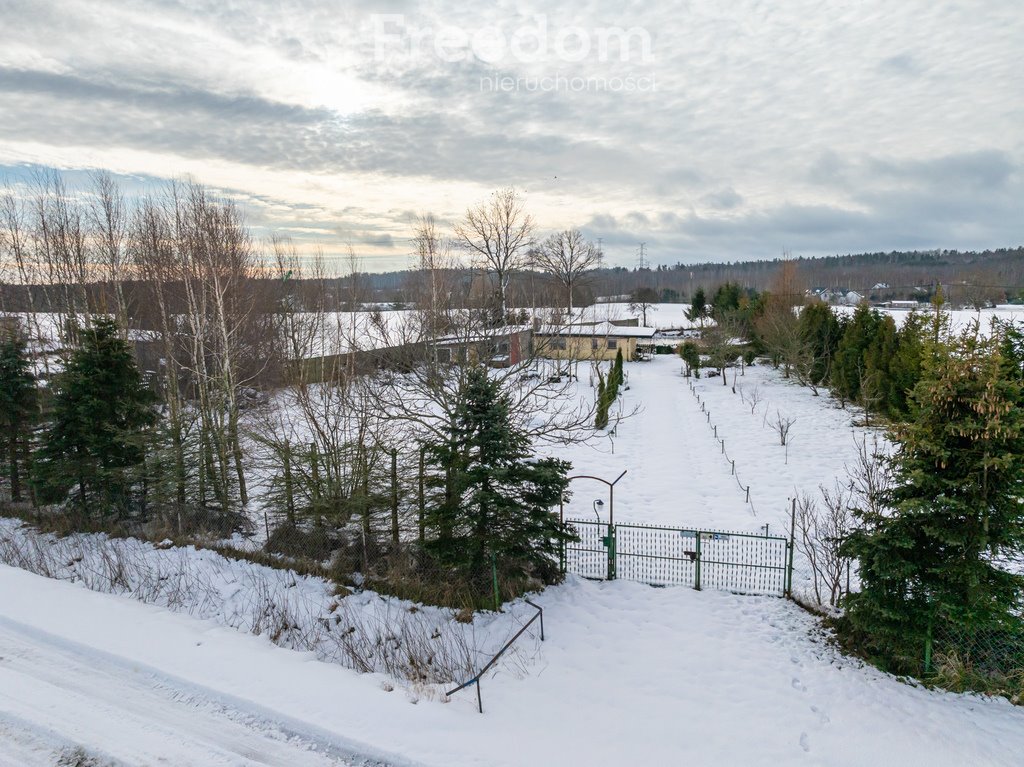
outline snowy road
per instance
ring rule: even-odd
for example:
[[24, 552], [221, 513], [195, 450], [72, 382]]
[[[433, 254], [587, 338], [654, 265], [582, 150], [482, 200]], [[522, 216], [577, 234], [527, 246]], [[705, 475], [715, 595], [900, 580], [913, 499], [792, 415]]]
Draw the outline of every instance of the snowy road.
[[0, 744], [0, 766], [22, 767], [74, 763], [73, 756], [92, 766], [174, 764], [288, 767], [332, 767], [383, 763], [356, 760], [313, 735], [290, 731], [235, 702], [193, 685], [0, 617]]
[[[671, 587], [658, 589], [624, 581], [596, 583], [574, 579], [536, 598], [545, 609], [547, 638], [524, 678], [505, 669], [483, 683], [484, 716], [477, 713], [474, 694], [459, 693], [448, 704], [421, 691], [394, 689], [382, 675], [358, 674], [212, 623], [0, 566], [0, 765], [153, 766], [282, 765], [392, 765], [396, 767], [532, 767], [551, 764], [614, 767], [637, 765], [864, 767], [1019, 767], [1024, 749], [1024, 710], [1003, 700], [933, 691], [909, 685], [843, 656], [825, 640], [814, 619], [787, 601]], [[57, 761], [80, 745], [93, 761]]]

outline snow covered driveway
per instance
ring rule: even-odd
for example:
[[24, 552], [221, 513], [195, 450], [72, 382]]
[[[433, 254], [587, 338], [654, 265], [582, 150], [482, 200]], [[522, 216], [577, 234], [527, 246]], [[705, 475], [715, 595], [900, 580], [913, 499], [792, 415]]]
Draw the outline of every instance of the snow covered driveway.
[[595, 583], [573, 579], [540, 595], [549, 637], [524, 677], [504, 669], [483, 682], [484, 716], [477, 714], [472, 689], [444, 705], [426, 690], [394, 690], [383, 676], [355, 673], [212, 623], [0, 566], [0, 765], [54, 764], [60, 750], [80, 744], [97, 756], [96, 765], [293, 765], [297, 767], [346, 764], [429, 765], [439, 767], [534, 767], [539, 764], [602, 767], [701, 765], [863, 767], [1019, 767], [1024, 749], [1024, 710], [1003, 701], [914, 688], [840, 655], [824, 641], [810, 616], [786, 601], [619, 582]]

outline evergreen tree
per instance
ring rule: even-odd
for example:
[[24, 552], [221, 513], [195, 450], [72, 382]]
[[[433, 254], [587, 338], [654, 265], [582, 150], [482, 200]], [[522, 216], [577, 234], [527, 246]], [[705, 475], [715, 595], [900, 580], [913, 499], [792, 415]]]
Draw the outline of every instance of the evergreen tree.
[[612, 400], [617, 397], [619, 388], [624, 382], [624, 361], [621, 347], [617, 349], [616, 357], [611, 368], [611, 375], [614, 381], [612, 388], [613, 393]]
[[835, 354], [833, 362], [831, 380], [834, 393], [843, 401], [859, 401], [861, 393], [861, 383], [865, 370], [865, 355], [875, 336], [880, 319], [880, 315], [865, 303], [858, 306], [851, 320], [847, 323]]
[[691, 322], [698, 322], [702, 328], [706, 317], [708, 316], [708, 309], [706, 295], [703, 287], [698, 287], [694, 292], [691, 301], [691, 306], [685, 313], [686, 318]]
[[528, 436], [512, 423], [509, 399], [483, 367], [474, 367], [467, 372], [463, 397], [445, 440], [427, 445], [427, 460], [442, 471], [443, 479], [432, 482], [445, 488], [427, 513], [427, 525], [432, 534], [426, 546], [437, 560], [471, 582], [489, 573], [493, 556], [505, 576], [538, 578], [547, 583], [558, 579], [557, 555], [561, 542], [571, 538], [551, 511], [567, 492], [569, 463], [558, 459], [532, 457]]
[[879, 318], [875, 330], [864, 352], [864, 370], [861, 381], [860, 392], [860, 399], [866, 410], [886, 414], [891, 414], [898, 399], [893, 376], [893, 365], [898, 349], [898, 332], [893, 318], [889, 314]]
[[599, 367], [597, 371], [598, 379], [595, 424], [595, 429], [602, 429], [606, 427], [608, 423], [608, 412], [610, 404], [608, 396], [609, 386], [603, 373]]
[[23, 478], [27, 475], [32, 428], [38, 412], [38, 401], [36, 385], [24, 340], [16, 333], [12, 333], [0, 340], [0, 449], [5, 458], [4, 471], [9, 482], [12, 502], [22, 501]]
[[924, 356], [923, 374], [910, 398], [911, 418], [897, 426], [894, 436], [901, 445], [891, 462], [896, 484], [886, 500], [890, 514], [858, 513], [862, 525], [846, 542], [845, 551], [859, 560], [862, 591], [849, 596], [844, 624], [848, 637], [897, 671], [919, 672], [926, 636], [946, 626], [968, 629], [1019, 624], [1020, 596], [1024, 578], [999, 566], [1001, 558], [1019, 556], [1024, 548], [1024, 511], [1020, 502], [1024, 471], [1024, 413], [1021, 409], [1022, 383], [1006, 375], [1006, 360], [998, 338], [982, 338], [976, 329], [946, 343], [929, 343]]
[[890, 362], [890, 374], [892, 382], [891, 395], [888, 404], [889, 415], [896, 419], [906, 418], [910, 411], [909, 397], [921, 377], [924, 348], [926, 320], [922, 315], [912, 312], [906, 319], [899, 331], [896, 355]]
[[695, 377], [700, 378], [700, 364], [701, 364], [699, 352], [697, 345], [691, 341], [685, 341], [679, 348], [679, 355], [687, 366], [688, 372], [692, 372]]
[[809, 350], [812, 360], [809, 375], [811, 383], [816, 386], [828, 382], [835, 353], [843, 334], [844, 329], [840, 320], [828, 305], [820, 301], [815, 301], [802, 308], [799, 319], [801, 340]]
[[138, 487], [142, 479], [147, 447], [157, 418], [152, 408], [155, 397], [143, 385], [131, 349], [112, 320], [97, 317], [90, 326], [77, 333], [80, 346], [73, 351], [63, 372], [56, 377], [53, 389], [52, 420], [45, 432], [34, 467], [34, 478], [41, 501], [49, 503], [64, 502], [73, 491], [73, 502], [84, 515], [125, 517], [139, 509]]

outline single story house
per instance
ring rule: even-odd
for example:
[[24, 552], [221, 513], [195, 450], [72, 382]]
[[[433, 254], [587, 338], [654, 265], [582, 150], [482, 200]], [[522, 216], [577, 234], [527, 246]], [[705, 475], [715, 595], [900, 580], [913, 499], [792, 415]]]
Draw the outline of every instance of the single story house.
[[537, 355], [557, 359], [614, 360], [620, 348], [626, 360], [635, 359], [639, 353], [649, 353], [653, 348], [656, 329], [648, 327], [615, 325], [609, 321], [590, 324], [548, 325], [537, 328], [533, 335], [534, 350]]

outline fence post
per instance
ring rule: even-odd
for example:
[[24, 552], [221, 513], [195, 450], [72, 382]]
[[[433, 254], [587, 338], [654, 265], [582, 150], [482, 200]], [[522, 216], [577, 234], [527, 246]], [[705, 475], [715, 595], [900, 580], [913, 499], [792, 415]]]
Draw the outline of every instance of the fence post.
[[564, 518], [564, 495], [560, 498], [559, 513], [559, 529], [563, 536], [560, 540], [559, 545], [559, 572], [564, 576], [566, 572], [566, 542], [564, 536], [565, 527]]
[[615, 526], [609, 522], [608, 529], [608, 580], [616, 580], [616, 545]]
[[749, 503], [750, 501], [750, 487], [748, 484], [746, 487], [746, 502]]
[[498, 584], [498, 578], [496, 564], [496, 553], [492, 553], [492, 588], [495, 612], [500, 612], [500, 600]]
[[731, 460], [731, 465], [732, 469], [731, 473], [735, 476], [735, 459]]
[[695, 532], [696, 544], [695, 575], [695, 590], [701, 590], [701, 534], [699, 530]]
[[784, 596], [792, 599], [792, 589], [794, 562], [795, 536], [795, 524], [796, 498], [792, 498], [792, 504], [791, 519], [790, 538], [788, 544], [788, 560]]

